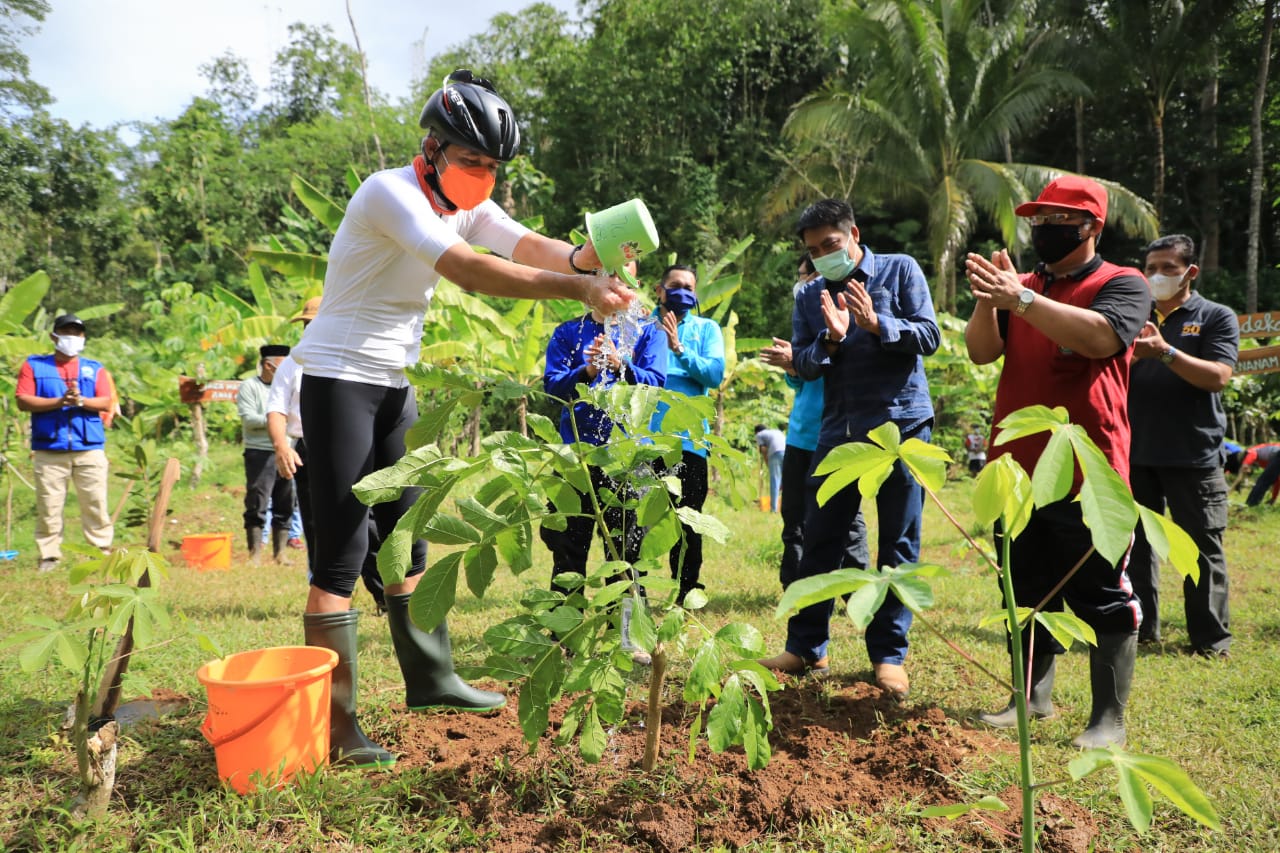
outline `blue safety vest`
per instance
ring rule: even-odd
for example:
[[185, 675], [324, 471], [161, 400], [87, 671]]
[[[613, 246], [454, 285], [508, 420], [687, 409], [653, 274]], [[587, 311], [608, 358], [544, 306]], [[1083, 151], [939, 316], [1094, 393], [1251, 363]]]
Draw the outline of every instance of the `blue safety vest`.
[[[32, 446], [34, 450], [80, 451], [104, 448], [105, 442], [105, 430], [100, 414], [80, 407], [62, 407], [58, 409], [32, 414]], [[35, 396], [47, 398], [59, 398], [65, 395], [68, 387], [58, 370], [54, 355], [34, 355], [27, 358], [35, 383]], [[103, 365], [96, 361], [80, 357], [78, 375], [79, 392], [82, 398], [96, 396], [97, 376]]]

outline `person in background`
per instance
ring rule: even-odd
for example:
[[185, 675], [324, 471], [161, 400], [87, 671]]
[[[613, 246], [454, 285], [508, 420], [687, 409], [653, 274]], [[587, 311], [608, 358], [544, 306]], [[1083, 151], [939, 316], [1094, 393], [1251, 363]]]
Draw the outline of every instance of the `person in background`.
[[75, 484], [84, 538], [92, 545], [106, 552], [112, 546], [114, 531], [107, 500], [109, 478], [103, 415], [112, 411], [114, 388], [110, 375], [100, 362], [81, 356], [86, 344], [86, 326], [76, 315], [66, 313], [55, 318], [50, 337], [54, 345], [53, 354], [29, 356], [19, 369], [15, 392], [17, 409], [30, 413], [36, 499], [35, 541], [39, 555], [38, 572], [54, 571], [61, 559], [63, 516], [68, 483]]
[[[543, 382], [546, 393], [564, 403], [559, 424], [560, 437], [566, 444], [583, 443], [600, 446], [610, 442], [615, 425], [607, 413], [578, 398], [577, 385], [599, 388], [621, 383], [662, 387], [666, 377], [667, 347], [656, 323], [643, 324], [632, 353], [619, 352], [619, 341], [610, 338], [603, 314], [596, 308], [556, 327], [548, 344]], [[620, 505], [637, 497], [628, 483], [615, 481], [596, 465], [589, 465], [589, 475], [593, 493], [602, 504], [603, 516], [616, 556], [633, 565], [639, 561], [643, 530], [638, 526], [635, 509]], [[569, 572], [586, 576], [593, 533], [598, 533], [603, 543], [604, 531], [599, 531], [590, 508], [590, 496], [582, 495], [583, 513], [566, 518], [564, 531], [541, 525], [540, 537], [552, 554], [551, 589], [567, 596], [573, 591], [557, 583], [556, 577]], [[649, 654], [630, 642], [629, 627], [632, 600], [629, 596], [622, 602], [621, 647], [641, 666], [652, 663]], [[606, 492], [615, 495], [617, 503], [607, 501]]]
[[[851, 205], [838, 199], [824, 199], [803, 210], [796, 231], [821, 276], [801, 289], [793, 315], [792, 352], [795, 369], [805, 379], [825, 378], [822, 425], [807, 484], [803, 552], [798, 573], [800, 579], [836, 570], [844, 564], [850, 527], [861, 507], [861, 493], [856, 480], [820, 505], [817, 496], [825, 477], [813, 473], [827, 455], [838, 446], [867, 440], [871, 430], [892, 421], [903, 440], [930, 438], [934, 414], [922, 358], [935, 352], [941, 340], [927, 281], [917, 261], [903, 254], [878, 255], [862, 244]], [[918, 561], [924, 491], [901, 463], [896, 463], [876, 495], [878, 529], [877, 569]], [[905, 698], [910, 688], [905, 666], [912, 612], [890, 592], [866, 629], [865, 642], [876, 685], [894, 698]], [[832, 600], [803, 607], [789, 619], [784, 652], [759, 662], [769, 668], [792, 673], [827, 672]]]
[[[1106, 263], [1095, 249], [1106, 220], [1108, 196], [1101, 184], [1082, 176], [1064, 175], [1050, 182], [1035, 201], [1020, 204], [1014, 212], [1030, 221], [1032, 245], [1041, 262], [1032, 273], [1019, 275], [1006, 249], [989, 258], [970, 252], [965, 267], [976, 304], [964, 332], [968, 355], [975, 364], [989, 364], [1004, 356], [996, 394], [993, 423], [999, 425], [1008, 414], [1030, 405], [1065, 406], [1072, 423], [1082, 426], [1117, 473], [1128, 482], [1130, 433], [1127, 403], [1131, 346], [1151, 313], [1151, 293], [1139, 270]], [[1090, 647], [1091, 714], [1086, 730], [1072, 741], [1082, 749], [1125, 743], [1124, 717], [1135, 665], [1137, 631], [1143, 615], [1126, 572], [1126, 559], [1114, 565], [1092, 550], [1092, 539], [1074, 494], [1049, 505], [1034, 509], [1023, 532], [1011, 542], [1010, 570], [1017, 607], [1036, 607], [1075, 570], [1044, 607], [1048, 611], [1062, 611], [1064, 602], [1096, 632], [1096, 645]], [[1051, 697], [1057, 655], [1066, 650], [1038, 623], [1022, 634], [1024, 661], [1028, 661], [1028, 709], [1033, 718], [1054, 716]], [[992, 438], [992, 460], [1008, 453], [1031, 475], [1047, 443], [1047, 434], [1036, 434], [1001, 444]], [[1002, 711], [979, 714], [979, 721], [1004, 729], [1017, 725], [1013, 699]], [[995, 553], [1003, 554], [1002, 536], [996, 530]]]
[[[1183, 590], [1187, 630], [1192, 653], [1207, 657], [1227, 657], [1230, 647], [1227, 563], [1223, 540], [1228, 517], [1228, 489], [1221, 462], [1227, 420], [1220, 394], [1231, 378], [1238, 353], [1239, 327], [1234, 310], [1208, 300], [1192, 289], [1198, 274], [1194, 241], [1184, 234], [1161, 237], [1145, 247], [1145, 274], [1155, 301], [1153, 313], [1134, 343], [1128, 401], [1131, 434], [1130, 483], [1134, 500], [1160, 514], [1168, 508], [1172, 520], [1191, 536], [1199, 550], [1199, 580], [1184, 579]], [[1160, 643], [1159, 594], [1160, 578], [1159, 561], [1147, 539], [1143, 525], [1137, 525], [1128, 571], [1144, 617], [1137, 638], [1140, 644]]]
[[237, 396], [237, 410], [242, 423], [244, 467], [246, 483], [244, 521], [250, 558], [256, 560], [261, 554], [268, 501], [277, 509], [271, 518], [272, 557], [278, 561], [289, 536], [289, 526], [294, 507], [294, 488], [291, 480], [277, 476], [274, 447], [267, 430], [268, 399], [275, 372], [291, 349], [287, 345], [270, 344], [259, 347], [259, 373], [241, 383]]
[[[307, 452], [302, 427], [300, 402], [302, 378], [301, 369], [291, 354], [285, 357], [277, 368], [267, 403], [267, 430], [272, 442], [278, 477], [294, 481], [302, 535], [306, 541], [308, 577], [310, 583], [314, 569], [316, 538], [306, 463]], [[375, 562], [379, 542], [370, 512], [370, 548], [363, 565], [361, 575], [364, 585], [376, 602], [375, 614], [381, 615], [386, 609], [383, 583]], [[302, 323], [304, 330], [318, 312], [322, 297], [313, 297], [305, 302], [302, 310], [292, 321]], [[291, 525], [290, 534], [292, 540], [293, 530]]]
[[782, 469], [786, 446], [786, 436], [781, 430], [768, 428], [765, 424], [757, 424], [754, 430], [757, 447], [762, 461], [766, 466], [769, 474], [770, 502], [769, 506], [770, 512], [777, 512], [779, 505], [779, 494], [781, 486]]
[[[825, 381], [820, 377], [812, 380], [801, 379], [793, 364], [791, 341], [774, 337], [771, 346], [763, 349], [760, 355], [761, 361], [784, 370], [784, 380], [795, 393], [786, 433], [786, 445], [783, 461], [780, 506], [783, 552], [780, 564], [779, 579], [784, 590], [796, 579], [803, 551], [803, 532], [808, 478], [822, 420]], [[865, 568], [871, 565], [863, 514], [860, 508], [850, 526], [842, 568]], [[819, 276], [806, 252], [800, 260], [792, 299], [797, 299], [804, 286]]]
[[[696, 274], [693, 268], [685, 265], [672, 265], [665, 270], [656, 289], [660, 325], [669, 351], [665, 388], [689, 396], [704, 396], [720, 386], [724, 376], [725, 360], [723, 335], [718, 324], [693, 312], [697, 305]], [[708, 449], [705, 443], [694, 442], [685, 432], [681, 462], [672, 470], [681, 483], [682, 491], [678, 506], [702, 511], [708, 492]], [[682, 603], [690, 590], [706, 588], [699, 580], [703, 559], [702, 535], [682, 522], [682, 536], [670, 553], [671, 578], [678, 580], [678, 602]], [[660, 402], [649, 425], [652, 431], [660, 432], [668, 406]], [[655, 469], [662, 469], [661, 459]]]
[[1234, 471], [1228, 469], [1228, 473], [1235, 473], [1236, 477], [1231, 486], [1233, 491], [1254, 470], [1262, 469], [1259, 477], [1245, 501], [1248, 506], [1260, 505], [1269, 488], [1271, 493], [1269, 503], [1274, 504], [1280, 494], [1280, 442], [1254, 445], [1241, 451], [1238, 461], [1234, 463]]
[[970, 431], [964, 438], [964, 448], [966, 452], [969, 472], [971, 476], [976, 476], [986, 464], [987, 456], [987, 436], [983, 433], [981, 424], [971, 424]]
[[[317, 538], [313, 574], [302, 619], [306, 643], [335, 650], [339, 657], [331, 686], [331, 762], [365, 768], [392, 767], [395, 756], [366, 736], [357, 719], [358, 611], [351, 610], [351, 595], [369, 552], [368, 508], [351, 490], [365, 475], [393, 464], [405, 455], [405, 436], [417, 417], [417, 399], [405, 371], [418, 361], [424, 317], [439, 279], [445, 278], [467, 291], [512, 298], [576, 299], [609, 314], [625, 308], [635, 297], [619, 280], [590, 274], [601, 264], [591, 243], [576, 245], [539, 235], [509, 217], [490, 197], [500, 166], [520, 152], [520, 130], [515, 113], [489, 82], [460, 68], [429, 96], [418, 121], [427, 132], [411, 165], [379, 171], [366, 178], [350, 199], [329, 251], [321, 308], [293, 352], [303, 371], [301, 417], [307, 444], [310, 486]], [[505, 705], [505, 695], [472, 687], [455, 673], [447, 621], [427, 633], [409, 618], [409, 599], [426, 568], [426, 541], [413, 543], [404, 581], [386, 587], [388, 627], [405, 686], [405, 703], [412, 711], [437, 707], [485, 712]], [[407, 487], [396, 499], [374, 505], [373, 512], [383, 542], [422, 492]]]

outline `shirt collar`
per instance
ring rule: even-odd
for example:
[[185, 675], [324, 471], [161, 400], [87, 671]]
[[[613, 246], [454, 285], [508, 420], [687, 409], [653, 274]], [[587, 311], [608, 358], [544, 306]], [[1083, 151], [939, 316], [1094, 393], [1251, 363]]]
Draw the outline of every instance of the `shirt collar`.
[[1056, 276], [1047, 270], [1047, 266], [1042, 262], [1038, 263], [1033, 272], [1042, 278], [1047, 285], [1059, 280], [1072, 281], [1080, 281], [1097, 270], [1103, 263], [1103, 259], [1100, 255], [1095, 253], [1093, 257], [1081, 267], [1068, 275]]

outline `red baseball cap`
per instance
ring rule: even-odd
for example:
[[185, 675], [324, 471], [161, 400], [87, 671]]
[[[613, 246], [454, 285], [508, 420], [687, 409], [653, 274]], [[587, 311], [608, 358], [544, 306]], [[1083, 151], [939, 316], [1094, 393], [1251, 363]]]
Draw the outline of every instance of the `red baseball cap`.
[[1022, 217], [1036, 215], [1044, 205], [1083, 211], [1089, 213], [1099, 220], [1105, 220], [1108, 203], [1107, 190], [1094, 180], [1077, 175], [1067, 174], [1054, 179], [1042, 191], [1035, 201], [1024, 203], [1015, 208], [1015, 215]]

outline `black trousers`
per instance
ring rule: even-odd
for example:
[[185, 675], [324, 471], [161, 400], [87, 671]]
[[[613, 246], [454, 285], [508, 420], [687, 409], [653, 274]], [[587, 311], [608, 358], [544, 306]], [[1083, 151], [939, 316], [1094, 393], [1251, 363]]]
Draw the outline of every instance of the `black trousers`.
[[[295, 449], [303, 464], [296, 470], [294, 477], [295, 487], [307, 550], [308, 582], [311, 583], [314, 576], [315, 557], [317, 545], [310, 491], [309, 472], [307, 465], [307, 451], [305, 439], [298, 439], [295, 445]], [[362, 568], [361, 577], [366, 588], [378, 604], [383, 604], [385, 600], [383, 583], [376, 564], [377, 550], [380, 543], [375, 522], [370, 512], [368, 522], [370, 546]]]
[[[706, 588], [699, 581], [703, 560], [702, 535], [687, 525], [682, 524], [683, 538], [672, 549], [669, 557], [672, 578], [679, 581], [679, 600], [683, 600], [689, 590]], [[701, 512], [708, 494], [708, 462], [706, 457], [684, 450], [682, 456], [682, 461], [670, 470], [680, 481], [683, 492], [676, 507], [688, 507]], [[662, 460], [658, 458], [653, 466], [659, 477], [668, 472]]]
[[[571, 591], [556, 583], [556, 576], [565, 573], [588, 574], [588, 562], [593, 535], [599, 532], [603, 543], [604, 536], [598, 529], [591, 511], [590, 496], [582, 495], [582, 514], [566, 518], [566, 530], [558, 531], [544, 525], [539, 529], [540, 537], [552, 554], [552, 568], [551, 589], [566, 595]], [[613, 545], [619, 557], [634, 565], [638, 561], [643, 532], [638, 526], [634, 510], [609, 505], [601, 495], [605, 489], [612, 491], [624, 502], [635, 495], [609, 477], [598, 466], [589, 466], [591, 486], [601, 503], [605, 522]], [[613, 559], [607, 550], [603, 560]], [[611, 580], [622, 579], [622, 574], [614, 576]]]
[[[1080, 505], [1068, 498], [1033, 511], [1026, 528], [1011, 544], [1012, 579], [1017, 607], [1035, 607], [1091, 547], [1091, 536], [1083, 521]], [[1095, 551], [1052, 600], [1042, 609], [1046, 612], [1061, 612], [1065, 602], [1075, 615], [1088, 624], [1099, 634], [1133, 633], [1137, 630], [1142, 618], [1141, 609], [1127, 574], [1128, 553], [1114, 567]], [[1037, 657], [1066, 651], [1042, 626], [1035, 625], [1035, 646]], [[1002, 535], [998, 523], [995, 535], [995, 553], [1002, 559]], [[1024, 632], [1024, 653], [1030, 639], [1029, 632]]]
[[[366, 475], [396, 462], [405, 454], [405, 436], [418, 414], [412, 387], [393, 388], [303, 374], [301, 412], [307, 444], [310, 472], [309, 481], [316, 542], [312, 586], [334, 595], [350, 597], [370, 552], [369, 508], [352, 494], [352, 486]], [[422, 489], [406, 488], [397, 499], [371, 507], [378, 537], [384, 542], [400, 519], [420, 495]], [[419, 574], [425, 569], [426, 541], [417, 539], [412, 547], [408, 576]]]
[[243, 453], [246, 482], [244, 525], [246, 529], [256, 528], [260, 529], [265, 526], [268, 500], [272, 507], [271, 527], [276, 530], [288, 530], [294, 507], [294, 486], [292, 481], [277, 476], [274, 451], [246, 448]]
[[[1199, 583], [1186, 578], [1183, 585], [1185, 613], [1190, 644], [1195, 650], [1224, 651], [1229, 649], [1232, 636], [1229, 629], [1228, 580], [1223, 538], [1228, 518], [1227, 484], [1221, 467], [1188, 468], [1135, 466], [1130, 471], [1131, 490], [1137, 503], [1163, 514], [1167, 504], [1171, 518], [1191, 536], [1199, 550]], [[1136, 531], [1130, 564], [1130, 574], [1135, 592], [1142, 606], [1143, 617], [1140, 638], [1160, 640], [1159, 605], [1160, 566], [1140, 524]]]
[[[784, 589], [798, 578], [798, 570], [803, 553], [803, 533], [806, 504], [807, 479], [814, 451], [787, 445], [784, 453], [782, 475], [782, 489], [780, 505], [783, 551], [780, 568], [780, 581]], [[840, 568], [866, 568], [871, 564], [863, 514], [860, 508], [850, 526], [844, 561]]]

